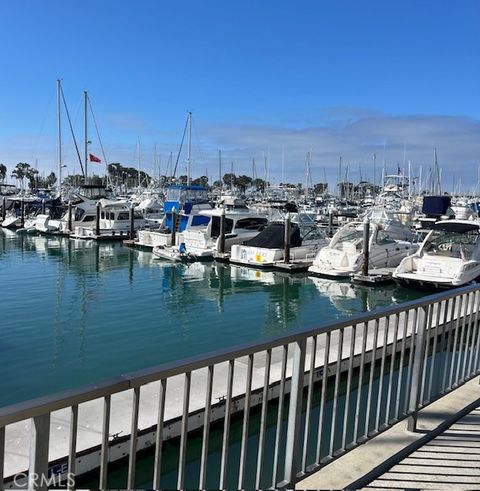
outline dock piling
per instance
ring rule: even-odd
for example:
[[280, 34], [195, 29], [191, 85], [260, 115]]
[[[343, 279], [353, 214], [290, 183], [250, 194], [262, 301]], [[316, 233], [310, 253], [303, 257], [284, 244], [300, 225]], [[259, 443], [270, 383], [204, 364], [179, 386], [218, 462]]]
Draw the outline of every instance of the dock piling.
[[221, 213], [220, 220], [220, 228], [219, 243], [218, 252], [222, 254], [225, 253], [225, 227], [226, 223], [225, 208], [223, 208]]
[[364, 276], [368, 276], [369, 262], [369, 246], [370, 230], [370, 226], [368, 218], [364, 223], [363, 234], [363, 260], [362, 273]]
[[289, 262], [290, 264], [290, 237], [291, 225], [291, 221], [289, 213], [286, 214], [284, 225], [284, 263], [288, 264]]
[[97, 202], [96, 207], [96, 214], [95, 231], [95, 235], [98, 236], [100, 235], [100, 210], [101, 206], [100, 202]]
[[129, 234], [129, 239], [133, 241], [135, 237], [134, 218], [134, 209], [133, 204], [130, 208], [129, 213], [129, 221], [130, 225]]
[[171, 245], [174, 246], [176, 242], [176, 238], [177, 220], [177, 211], [175, 207], [173, 207], [172, 210], [172, 220], [171, 239]]
[[24, 198], [21, 198], [21, 228], [24, 228], [25, 224], [25, 205]]
[[6, 199], [7, 198], [3, 197], [2, 202], [2, 221], [5, 220], [6, 216]]
[[72, 231], [72, 204], [70, 200], [68, 203], [68, 232], [71, 233]]
[[329, 237], [331, 238], [333, 235], [333, 211], [331, 210], [329, 210], [328, 215], [328, 230], [327, 232]]

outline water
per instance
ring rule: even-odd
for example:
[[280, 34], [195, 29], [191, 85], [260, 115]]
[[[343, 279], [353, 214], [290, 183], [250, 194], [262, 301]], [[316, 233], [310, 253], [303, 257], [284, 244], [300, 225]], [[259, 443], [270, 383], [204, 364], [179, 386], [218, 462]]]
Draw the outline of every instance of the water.
[[393, 285], [379, 288], [352, 287], [350, 283], [311, 278], [305, 274], [289, 275], [285, 273], [267, 272], [213, 263], [171, 264], [153, 259], [152, 254], [123, 247], [120, 243], [94, 243], [55, 237], [43, 237], [0, 230], [0, 357], [2, 368], [0, 383], [0, 406], [28, 399], [112, 377], [126, 372], [256, 340], [416, 298], [422, 295]]

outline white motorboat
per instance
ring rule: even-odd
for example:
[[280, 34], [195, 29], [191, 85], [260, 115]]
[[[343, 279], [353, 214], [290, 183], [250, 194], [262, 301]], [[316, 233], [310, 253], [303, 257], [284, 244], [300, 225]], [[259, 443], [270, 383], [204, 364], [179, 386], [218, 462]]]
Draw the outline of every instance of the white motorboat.
[[[364, 222], [351, 222], [337, 231], [331, 240], [330, 244], [319, 251], [313, 263], [309, 268], [309, 272], [316, 275], [331, 277], [347, 277], [361, 270], [364, 262]], [[374, 222], [370, 224], [369, 245], [369, 268], [396, 267], [402, 259], [416, 250], [417, 246], [410, 241], [393, 239], [391, 235], [385, 230], [386, 226], [381, 223]]]
[[[242, 264], [254, 267], [265, 268], [274, 267], [280, 263], [285, 261], [285, 224], [276, 222], [269, 224], [265, 229], [254, 238], [246, 242], [242, 245], [233, 245], [231, 249], [230, 262], [237, 264]], [[319, 229], [310, 229], [310, 233], [302, 236], [299, 225], [292, 222], [290, 233], [290, 261], [295, 262], [305, 262], [312, 261], [316, 255], [318, 250], [325, 246], [329, 241], [323, 237], [315, 236], [315, 232], [319, 232]]]
[[[113, 236], [126, 236], [130, 229], [130, 219], [131, 205], [127, 200], [120, 201], [108, 200], [103, 198], [98, 201], [100, 208], [99, 228], [100, 235]], [[75, 226], [74, 233], [70, 235], [75, 238], [79, 238], [86, 239], [95, 237], [95, 220], [94, 227]], [[135, 230], [151, 224], [138, 211], [134, 211], [134, 228]]]
[[214, 253], [220, 251], [220, 236], [222, 213], [225, 213], [225, 228], [224, 253], [229, 253], [233, 245], [242, 244], [258, 235], [260, 231], [266, 227], [268, 221], [266, 217], [250, 211], [246, 208], [241, 210], [237, 209], [224, 210], [217, 208], [212, 210], [200, 211], [201, 215], [209, 217], [208, 225], [204, 226], [195, 226], [187, 228], [183, 231], [181, 242], [177, 245], [162, 248], [157, 246], [152, 252], [158, 257], [175, 261], [186, 259], [196, 260], [213, 258]]
[[403, 259], [396, 269], [393, 275], [394, 279], [403, 284], [429, 285], [438, 288], [460, 287], [476, 280], [480, 277], [480, 222], [465, 220], [441, 220], [431, 226], [432, 230], [427, 235], [417, 252]]
[[[200, 186], [170, 185], [166, 192], [166, 199], [163, 207], [165, 215], [159, 230], [154, 231], [148, 230], [139, 230], [137, 236], [135, 243], [137, 246], [149, 249], [160, 248], [178, 245], [183, 241], [183, 232], [190, 227], [203, 226], [208, 223], [209, 217], [199, 213], [201, 212], [213, 209], [208, 200], [206, 188]], [[174, 213], [175, 215], [175, 244], [172, 244], [172, 229], [174, 225]]]

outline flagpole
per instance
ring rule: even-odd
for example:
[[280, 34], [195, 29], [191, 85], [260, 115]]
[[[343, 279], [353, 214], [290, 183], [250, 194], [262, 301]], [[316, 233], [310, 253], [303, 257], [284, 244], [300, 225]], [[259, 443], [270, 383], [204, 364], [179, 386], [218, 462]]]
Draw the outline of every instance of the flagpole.
[[58, 115], [57, 113], [58, 123], [58, 146], [57, 150], [58, 154], [58, 195], [61, 196], [62, 169], [62, 141], [61, 136], [62, 138], [61, 131], [61, 83], [60, 79], [57, 79], [57, 107]]
[[88, 184], [88, 171], [87, 173], [88, 165], [88, 123], [87, 110], [88, 98], [87, 91], [84, 91], [84, 150], [85, 156], [84, 154], [85, 166], [85, 174], [84, 178], [85, 184]]

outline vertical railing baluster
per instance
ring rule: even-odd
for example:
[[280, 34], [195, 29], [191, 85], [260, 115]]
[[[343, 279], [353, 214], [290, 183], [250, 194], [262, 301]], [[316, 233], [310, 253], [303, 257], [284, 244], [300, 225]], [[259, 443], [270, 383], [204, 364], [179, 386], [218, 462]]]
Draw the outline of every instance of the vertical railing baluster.
[[468, 361], [466, 370], [467, 370], [466, 376], [469, 377], [473, 376], [472, 369], [474, 356], [475, 340], [477, 336], [477, 330], [476, 315], [478, 312], [478, 291], [472, 292], [473, 298], [472, 307], [470, 315], [471, 336], [470, 341], [468, 348]]
[[342, 442], [341, 447], [344, 452], [346, 449], [346, 441], [347, 437], [348, 421], [351, 390], [352, 381], [353, 363], [355, 355], [356, 330], [357, 326], [354, 324], [351, 330], [351, 340], [349, 357], [348, 364], [347, 385], [346, 389], [345, 402], [344, 416], [343, 420], [342, 437]]
[[432, 394], [433, 380], [433, 376], [435, 369], [436, 353], [437, 349], [438, 339], [440, 335], [439, 328], [440, 330], [440, 320], [443, 301], [437, 304], [437, 310], [435, 318], [435, 322], [434, 326], [430, 326], [430, 330], [435, 332], [434, 333], [432, 351], [430, 369], [426, 400], [424, 403], [429, 403], [431, 400]]
[[385, 371], [386, 360], [388, 341], [388, 337], [390, 322], [390, 316], [386, 316], [385, 319], [384, 331], [381, 361], [379, 379], [379, 385], [377, 403], [376, 413], [375, 418], [375, 431], [379, 431], [380, 425], [381, 412], [383, 395], [383, 391]]
[[138, 432], [139, 403], [140, 401], [140, 387], [135, 387], [133, 390], [132, 413], [131, 432], [129, 450], [128, 478], [127, 481], [127, 489], [135, 489], [136, 467], [137, 440]]
[[310, 433], [311, 408], [314, 380], [313, 382], [314, 377], [316, 357], [317, 341], [316, 335], [312, 339], [311, 348], [309, 376], [308, 379], [308, 384], [307, 401], [305, 415], [304, 435], [303, 446], [302, 461], [301, 468], [302, 472], [306, 472], [307, 461], [308, 445]]
[[30, 445], [29, 473], [28, 478], [28, 489], [46, 491], [47, 487], [48, 469], [49, 440], [50, 430], [50, 420], [51, 414], [49, 413], [32, 418], [31, 422]]
[[447, 328], [448, 318], [448, 307], [450, 303], [450, 299], [448, 299], [443, 302], [444, 306], [442, 321], [441, 326], [442, 324], [441, 338], [439, 351], [443, 355], [445, 348], [445, 344]]
[[331, 332], [327, 332], [325, 336], [325, 343], [324, 360], [322, 376], [322, 384], [320, 405], [319, 412], [319, 420], [317, 436], [316, 463], [319, 464], [321, 460], [321, 440], [323, 433], [323, 426], [325, 409], [326, 399], [326, 390], [328, 378], [328, 368], [330, 352]]
[[450, 302], [450, 312], [448, 324], [447, 340], [446, 342], [444, 354], [445, 361], [444, 365], [442, 387], [442, 394], [447, 390], [448, 380], [448, 369], [451, 363], [450, 350], [451, 339], [452, 337], [453, 326], [455, 319], [455, 315], [457, 300], [456, 295]]
[[333, 458], [335, 440], [336, 428], [338, 401], [339, 388], [341, 371], [341, 365], [343, 346], [344, 328], [339, 329], [339, 337], [337, 351], [337, 358], [335, 378], [334, 395], [332, 411], [332, 418], [330, 438], [329, 456]]
[[460, 331], [460, 337], [458, 349], [458, 360], [455, 373], [455, 384], [459, 384], [461, 377], [461, 366], [463, 363], [465, 353], [464, 349], [464, 345], [465, 333], [467, 326], [467, 318], [470, 300], [470, 296], [471, 295], [467, 294], [463, 297], [465, 298], [463, 314]]
[[425, 345], [425, 352], [423, 358], [422, 377], [420, 387], [420, 395], [419, 404], [422, 405], [424, 404], [424, 395], [426, 383], [426, 379], [428, 366], [428, 361], [430, 346], [430, 341], [432, 333], [431, 325], [432, 323], [433, 309], [433, 305], [429, 305], [427, 308], [427, 316], [425, 322], [426, 327], [425, 338], [426, 338]]
[[103, 413], [102, 435], [101, 452], [101, 463], [100, 468], [99, 489], [107, 489], [107, 475], [108, 471], [109, 451], [109, 433], [110, 423], [111, 401], [111, 395], [104, 396]]
[[296, 482], [300, 462], [299, 455], [299, 438], [301, 429], [302, 403], [304, 375], [305, 362], [306, 342], [306, 338], [300, 338], [297, 342], [292, 343], [294, 348], [293, 359], [293, 365], [291, 381], [290, 401], [289, 405], [287, 429], [287, 434], [285, 454], [284, 477], [284, 487], [291, 486]]
[[471, 350], [471, 355], [469, 361], [468, 372], [471, 377], [476, 373], [475, 360], [475, 347], [477, 342], [478, 332], [478, 315], [480, 307], [479, 303], [480, 299], [480, 294], [478, 290], [475, 293], [474, 314], [474, 318], [472, 319], [473, 325], [471, 345], [470, 352]]
[[401, 346], [401, 350], [399, 364], [399, 373], [398, 377], [396, 397], [395, 406], [395, 414], [394, 416], [397, 421], [400, 417], [400, 404], [402, 393], [402, 389], [404, 369], [404, 364], [406, 347], [408, 332], [408, 326], [410, 318], [410, 310], [407, 310], [404, 314], [403, 319], [404, 317], [403, 325]]
[[254, 355], [250, 354], [248, 357], [246, 382], [244, 412], [242, 430], [241, 445], [239, 469], [238, 489], [243, 489], [244, 485], [246, 465], [247, 448], [248, 444], [249, 422], [251, 399], [252, 376], [253, 368], [253, 359]]
[[473, 374], [477, 374], [480, 370], [479, 364], [480, 346], [480, 329], [478, 315], [479, 317], [480, 303], [480, 292], [476, 291], [479, 293], [479, 303], [477, 303], [476, 311], [475, 316], [475, 323], [477, 330], [475, 343], [476, 343], [475, 349], [473, 369]]
[[457, 363], [457, 356], [456, 352], [457, 350], [458, 332], [460, 328], [460, 319], [462, 314], [463, 302], [464, 296], [460, 295], [458, 306], [458, 310], [457, 317], [455, 321], [455, 329], [452, 350], [452, 362], [450, 367], [449, 384], [449, 389], [453, 389], [455, 368]]
[[377, 318], [374, 323], [374, 332], [373, 343], [371, 353], [371, 357], [368, 389], [367, 404], [365, 416], [365, 426], [364, 437], [367, 438], [369, 434], [370, 430], [370, 424], [371, 414], [370, 414], [372, 403], [372, 396], [374, 376], [375, 368], [376, 356], [378, 337], [379, 323], [379, 319]]
[[68, 470], [67, 489], [72, 489], [74, 486], [72, 479], [76, 473], [76, 449], [78, 426], [78, 405], [75, 405], [70, 408], [70, 420], [69, 443], [68, 466]]
[[262, 398], [262, 405], [260, 421], [259, 439], [258, 443], [257, 464], [255, 486], [256, 490], [261, 488], [261, 482], [263, 467], [265, 444], [265, 436], [267, 420], [268, 398], [270, 374], [271, 370], [271, 349], [268, 349], [266, 353], [266, 363], [264, 377], [264, 382]]
[[186, 372], [184, 379], [183, 409], [182, 411], [181, 430], [180, 439], [179, 458], [177, 482], [177, 489], [184, 489], [185, 485], [185, 468], [187, 447], [188, 429], [191, 383], [191, 372]]
[[230, 424], [232, 404], [233, 376], [234, 378], [234, 367], [235, 359], [228, 360], [227, 388], [227, 392], [225, 400], [225, 413], [221, 457], [220, 472], [219, 489], [226, 489], [228, 458], [229, 437], [230, 431]]
[[157, 490], [161, 489], [162, 456], [163, 454], [163, 436], [165, 409], [166, 395], [167, 379], [162, 379], [160, 382], [158, 403], [157, 426], [155, 442], [154, 468], [153, 481], [153, 489]]
[[4, 491], [4, 471], [5, 451], [5, 427], [0, 427], [0, 491]]
[[354, 442], [358, 444], [359, 436], [359, 422], [361, 399], [362, 393], [364, 372], [365, 366], [365, 361], [366, 349], [368, 334], [368, 322], [364, 322], [363, 327], [362, 348], [360, 357], [359, 376], [357, 389], [357, 393], [355, 414], [354, 429], [353, 434]]
[[466, 324], [467, 328], [466, 331], [466, 335], [464, 345], [464, 354], [461, 372], [461, 380], [464, 381], [466, 377], [467, 373], [467, 367], [468, 369], [467, 361], [469, 358], [470, 352], [469, 347], [470, 339], [470, 335], [472, 332], [472, 321], [474, 302], [474, 293], [472, 292], [468, 294], [469, 301], [468, 302], [468, 309], [465, 315], [469, 317]]
[[415, 336], [415, 344], [413, 356], [414, 357], [412, 371], [412, 381], [409, 404], [409, 411], [410, 415], [408, 419], [408, 431], [416, 431], [417, 419], [417, 413], [420, 402], [421, 385], [423, 377], [422, 371], [424, 366], [423, 362], [425, 355], [425, 345], [428, 317], [428, 307], [419, 307], [417, 310]]
[[393, 387], [393, 383], [395, 363], [396, 354], [399, 322], [399, 313], [395, 314], [393, 337], [391, 357], [390, 363], [389, 380], [387, 394], [386, 410], [384, 423], [387, 425], [390, 423], [391, 401]]
[[282, 433], [283, 415], [285, 392], [285, 385], [288, 350], [288, 345], [284, 345], [282, 348], [282, 355], [281, 376], [279, 394], [279, 398], [277, 416], [274, 450], [273, 470], [272, 479], [272, 488], [277, 488], [279, 453]]
[[413, 311], [413, 317], [412, 328], [410, 338], [409, 358], [407, 374], [406, 387], [406, 392], [407, 396], [405, 399], [405, 407], [404, 411], [408, 414], [409, 408], [409, 399], [408, 395], [411, 394], [412, 380], [413, 357], [415, 349], [417, 319], [418, 312], [416, 308]]
[[199, 481], [199, 489], [205, 489], [206, 487], [207, 468], [209, 443], [210, 429], [211, 407], [213, 383], [214, 369], [214, 365], [209, 365], [207, 368], [207, 381], [205, 399], [205, 408], [203, 425], [202, 444], [200, 468]]

